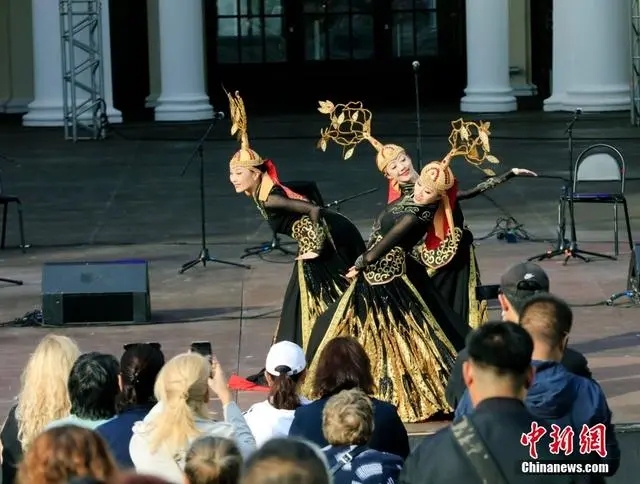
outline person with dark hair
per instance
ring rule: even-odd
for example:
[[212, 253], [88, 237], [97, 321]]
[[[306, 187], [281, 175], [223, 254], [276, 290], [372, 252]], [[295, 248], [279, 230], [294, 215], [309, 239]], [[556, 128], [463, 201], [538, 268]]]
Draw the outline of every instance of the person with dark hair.
[[[299, 436], [307, 439], [322, 447], [327, 446], [328, 442], [323, 433], [323, 411], [329, 399], [341, 391], [358, 388], [370, 397], [374, 392], [375, 387], [371, 371], [371, 362], [363, 347], [354, 337], [337, 337], [327, 343], [318, 357], [316, 370], [313, 381], [304, 383], [310, 387], [310, 393], [318, 399], [297, 409], [289, 432], [289, 436]], [[394, 405], [375, 398], [371, 398], [374, 409], [374, 428], [369, 446], [373, 449], [397, 455], [405, 459], [410, 451], [407, 432]]]
[[271, 438], [287, 436], [297, 408], [309, 402], [298, 394], [299, 388], [305, 378], [306, 361], [304, 352], [300, 346], [290, 341], [282, 341], [273, 345], [267, 354], [265, 375], [269, 388], [269, 396], [267, 400], [255, 404], [244, 414], [245, 420], [252, 432], [258, 447]]
[[[609, 464], [609, 475], [614, 475], [619, 465], [620, 451], [612, 423], [612, 413], [608, 406], [606, 397], [600, 386], [592, 380], [572, 374], [560, 363], [567, 344], [573, 318], [572, 311], [566, 302], [550, 294], [538, 294], [525, 302], [520, 314], [520, 326], [530, 334], [534, 344], [533, 357], [533, 367], [535, 371], [535, 379], [524, 402], [530, 412], [538, 418], [557, 425], [563, 429], [569, 427], [573, 430], [576, 443], [576, 448], [580, 448], [581, 430], [585, 425], [589, 428], [599, 425], [603, 425], [607, 433], [601, 437], [606, 440], [606, 455], [605, 462]], [[473, 403], [468, 391], [462, 398], [456, 412], [456, 420], [473, 412]], [[593, 453], [593, 459], [600, 460], [597, 455]]]
[[[295, 192], [279, 180], [275, 164], [271, 160], [263, 158], [250, 147], [247, 129], [247, 117], [243, 100], [237, 91], [234, 95], [228, 92], [232, 122], [240, 143], [240, 148], [232, 157], [229, 164], [229, 179], [237, 193], [246, 195], [255, 203], [256, 207], [275, 233], [288, 236], [298, 241], [298, 254], [284, 298], [280, 320], [275, 332], [274, 341], [292, 341], [306, 350], [307, 342], [316, 319], [326, 308], [340, 297], [348, 285], [343, 276], [354, 263], [359, 254], [365, 249], [365, 244], [357, 227], [343, 215], [323, 207], [320, 200], [312, 200], [311, 194]], [[249, 381], [264, 383], [264, 372], [248, 377]]]
[[93, 430], [114, 417], [116, 410], [116, 399], [119, 392], [118, 378], [119, 370], [118, 361], [111, 355], [95, 352], [82, 354], [75, 362], [70, 373], [68, 383], [68, 391], [71, 404], [70, 416], [49, 423], [48, 428], [56, 427], [62, 425], [75, 425]]
[[[400, 484], [438, 484], [453, 483], [478, 484], [487, 482], [552, 484], [573, 482], [573, 477], [546, 475], [541, 481], [541, 475], [523, 475], [519, 462], [532, 460], [528, 446], [520, 443], [523, 434], [529, 433], [533, 425], [546, 425], [525, 407], [523, 401], [533, 380], [534, 373], [531, 365], [534, 344], [528, 332], [520, 326], [504, 322], [489, 322], [474, 331], [469, 337], [467, 346], [469, 357], [463, 364], [463, 376], [476, 412], [467, 416], [460, 422], [442, 429], [432, 436], [425, 439], [408, 458], [400, 475]], [[566, 458], [562, 455], [552, 455], [547, 440], [542, 440], [537, 444], [538, 461], [549, 460], [561, 461]]]
[[[511, 266], [503, 275], [500, 282], [500, 290], [498, 298], [502, 311], [502, 320], [507, 322], [518, 323], [523, 306], [528, 299], [538, 294], [548, 294], [550, 285], [549, 279], [545, 271], [537, 264], [530, 262], [523, 262]], [[446, 389], [446, 399], [455, 410], [465, 390], [461, 367], [468, 357], [467, 349], [462, 349], [458, 354], [450, 375]], [[583, 354], [567, 346], [562, 358], [562, 363], [570, 372], [583, 377], [591, 379], [592, 375], [586, 359]]]
[[134, 468], [129, 452], [129, 444], [133, 433], [132, 428], [135, 422], [143, 420], [157, 402], [154, 393], [154, 387], [157, 376], [165, 362], [165, 358], [158, 343], [137, 343], [124, 346], [125, 350], [121, 358], [118, 379], [120, 390], [116, 403], [118, 415], [96, 429], [107, 442], [120, 468]]
[[332, 481], [329, 475], [328, 465], [325, 457], [320, 448], [315, 448], [314, 444], [301, 439], [289, 438], [276, 438], [267, 442], [247, 460], [241, 484], [330, 484]]

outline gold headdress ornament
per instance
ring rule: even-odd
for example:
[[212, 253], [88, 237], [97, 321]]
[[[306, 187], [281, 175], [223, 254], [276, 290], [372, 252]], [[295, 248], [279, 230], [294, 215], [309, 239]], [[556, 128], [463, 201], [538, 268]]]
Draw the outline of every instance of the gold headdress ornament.
[[485, 161], [494, 164], [499, 163], [499, 159], [490, 154], [489, 132], [490, 122], [465, 122], [462, 118], [451, 122], [452, 130], [448, 139], [451, 149], [441, 161], [433, 161], [426, 165], [420, 173], [420, 180], [421, 184], [440, 194], [443, 202], [437, 212], [434, 220], [434, 224], [437, 236], [443, 240], [445, 235], [444, 217], [445, 215], [449, 230], [453, 230], [453, 219], [451, 206], [447, 192], [455, 185], [455, 177], [449, 165], [454, 157], [463, 156], [467, 162], [483, 171], [486, 175], [495, 176], [495, 172], [488, 168], [480, 168]]
[[225, 91], [229, 100], [231, 123], [232, 121], [231, 136], [236, 135], [240, 144], [240, 148], [233, 156], [230, 162], [231, 167], [236, 167], [253, 168], [262, 165], [264, 161], [259, 154], [250, 148], [247, 130], [247, 117], [243, 100], [240, 96], [237, 90], [234, 95]]
[[326, 151], [328, 141], [332, 141], [343, 147], [343, 159], [349, 159], [353, 154], [356, 146], [365, 140], [370, 142], [377, 152], [376, 163], [379, 170], [383, 172], [389, 164], [406, 151], [402, 147], [392, 144], [383, 145], [371, 135], [372, 112], [364, 108], [362, 102], [353, 102], [335, 105], [329, 100], [319, 102], [318, 112], [329, 115], [330, 121], [330, 126], [321, 130], [321, 138], [317, 145], [321, 150]]

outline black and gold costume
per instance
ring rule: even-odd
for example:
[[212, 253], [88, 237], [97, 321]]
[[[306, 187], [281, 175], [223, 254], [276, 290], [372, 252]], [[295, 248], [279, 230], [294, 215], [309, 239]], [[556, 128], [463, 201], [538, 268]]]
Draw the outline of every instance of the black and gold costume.
[[362, 343], [370, 358], [377, 391], [375, 397], [396, 404], [403, 422], [423, 421], [437, 414], [450, 412], [444, 393], [450, 370], [459, 350], [463, 348], [468, 327], [443, 299], [429, 278], [424, 276], [424, 267], [409, 256], [411, 251], [422, 239], [433, 219], [438, 205], [417, 206], [409, 196], [403, 198], [385, 207], [375, 222], [367, 250], [359, 261], [363, 268], [339, 301], [317, 320], [307, 350], [307, 358], [312, 362], [308, 370], [313, 374], [315, 365], [313, 358], [330, 339], [339, 336], [352, 335]]
[[359, 230], [344, 216], [336, 212], [319, 207], [307, 201], [289, 198], [283, 187], [270, 182], [270, 178], [266, 178], [262, 185], [270, 184], [268, 190], [259, 189], [254, 200], [261, 213], [275, 232], [289, 236], [298, 242], [298, 255], [313, 252], [320, 254], [318, 258], [295, 261], [292, 274], [284, 296], [281, 316], [273, 342], [285, 340], [295, 342], [305, 349], [315, 321], [331, 304], [339, 298], [347, 287], [348, 283], [343, 276], [365, 249], [365, 245]]
[[[428, 274], [432, 279], [434, 284], [452, 308], [457, 313], [474, 329], [488, 320], [487, 302], [478, 300], [476, 293], [477, 287], [481, 286], [481, 276], [475, 253], [474, 240], [473, 234], [466, 225], [462, 209], [460, 205], [460, 201], [471, 199], [514, 177], [513, 171], [509, 171], [499, 176], [491, 177], [469, 190], [458, 191], [455, 204], [453, 208], [454, 235], [434, 249], [429, 249], [425, 243], [418, 244], [413, 252], [414, 256], [426, 266]], [[413, 184], [404, 184], [400, 186], [401, 193], [407, 193], [413, 190]]]
[[[367, 251], [356, 260], [357, 275], [338, 302], [317, 319], [307, 348], [308, 372], [306, 391], [309, 397], [309, 384], [313, 379], [317, 363], [316, 357], [330, 340], [339, 336], [356, 337], [364, 347], [370, 359], [376, 390], [374, 397], [394, 403], [403, 422], [419, 422], [452, 411], [445, 398], [445, 388], [457, 353], [464, 345], [469, 326], [448, 304], [425, 272], [424, 262], [414, 254], [415, 247], [425, 243], [425, 236], [433, 231], [440, 249], [447, 247], [449, 236], [455, 236], [452, 210], [455, 205], [456, 181], [448, 164], [454, 156], [463, 156], [472, 164], [480, 164], [488, 155], [488, 148], [483, 150], [485, 137], [488, 145], [488, 126], [456, 120], [449, 141], [452, 148], [443, 161], [429, 163], [420, 174], [421, 195], [430, 191], [434, 203], [423, 205], [415, 202], [413, 190], [408, 191], [398, 200], [386, 206], [375, 222]], [[367, 140], [377, 149], [376, 163], [381, 171], [397, 156], [407, 156], [398, 145], [384, 145], [371, 136], [371, 113], [358, 102], [335, 105], [329, 101], [322, 101], [319, 111], [330, 116], [330, 126], [322, 131], [319, 147], [325, 150], [329, 139], [344, 147], [343, 158], [350, 158], [356, 145]], [[458, 240], [454, 239], [451, 256], [455, 255]], [[442, 252], [437, 257], [448, 255]]]
[[[230, 169], [249, 170], [259, 181], [252, 196], [260, 212], [276, 233], [290, 236], [298, 242], [298, 255], [317, 253], [317, 258], [296, 260], [284, 297], [281, 317], [273, 341], [289, 340], [305, 348], [316, 319], [328, 306], [339, 298], [348, 285], [344, 275], [366, 247], [359, 231], [349, 220], [340, 214], [318, 206], [306, 195], [294, 192], [280, 182], [275, 166], [271, 160], [264, 159], [250, 147], [247, 131], [247, 118], [243, 101], [237, 92], [228, 94], [232, 124], [231, 135], [237, 134], [241, 145], [230, 161]], [[263, 372], [250, 377], [250, 381], [263, 383]]]

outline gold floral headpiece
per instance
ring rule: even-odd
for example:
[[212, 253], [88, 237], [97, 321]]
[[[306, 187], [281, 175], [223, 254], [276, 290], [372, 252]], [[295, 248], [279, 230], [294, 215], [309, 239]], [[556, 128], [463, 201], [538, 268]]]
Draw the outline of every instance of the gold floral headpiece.
[[443, 240], [445, 233], [443, 221], [446, 218], [449, 227], [453, 227], [452, 209], [447, 192], [455, 185], [455, 177], [450, 167], [451, 160], [458, 156], [463, 156], [467, 162], [490, 176], [494, 176], [495, 172], [488, 168], [480, 168], [485, 161], [494, 164], [500, 163], [498, 159], [490, 153], [489, 132], [490, 122], [466, 122], [461, 118], [452, 122], [452, 130], [448, 139], [451, 149], [441, 161], [433, 161], [427, 164], [422, 170], [419, 178], [422, 185], [428, 187], [442, 196], [443, 203], [436, 214], [434, 221], [437, 236]]
[[362, 102], [352, 102], [334, 105], [331, 101], [326, 101], [319, 101], [319, 112], [329, 115], [330, 123], [329, 127], [321, 129], [321, 138], [317, 145], [322, 151], [326, 150], [328, 141], [332, 141], [343, 147], [343, 159], [348, 159], [352, 156], [357, 145], [366, 140], [377, 150], [376, 163], [379, 170], [383, 173], [387, 166], [405, 152], [404, 148], [393, 144], [384, 145], [371, 135], [372, 112], [364, 108]]
[[240, 96], [238, 90], [233, 94], [226, 92], [229, 100], [231, 123], [232, 121], [231, 135], [237, 135], [237, 138], [240, 143], [240, 149], [235, 153], [230, 161], [230, 166], [235, 167], [254, 168], [263, 164], [264, 161], [259, 154], [250, 148], [247, 129], [247, 117], [243, 100]]

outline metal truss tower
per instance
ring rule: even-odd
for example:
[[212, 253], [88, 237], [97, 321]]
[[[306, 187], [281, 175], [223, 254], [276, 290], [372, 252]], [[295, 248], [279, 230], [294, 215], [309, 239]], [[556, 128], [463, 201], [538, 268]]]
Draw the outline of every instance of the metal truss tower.
[[62, 52], [63, 106], [65, 139], [74, 141], [90, 139], [101, 139], [105, 137], [106, 106], [104, 100], [104, 79], [102, 57], [102, 41], [101, 0], [59, 0]]
[[640, 126], [640, 0], [631, 0], [631, 61], [632, 66], [631, 73], [631, 121], [634, 126]]

